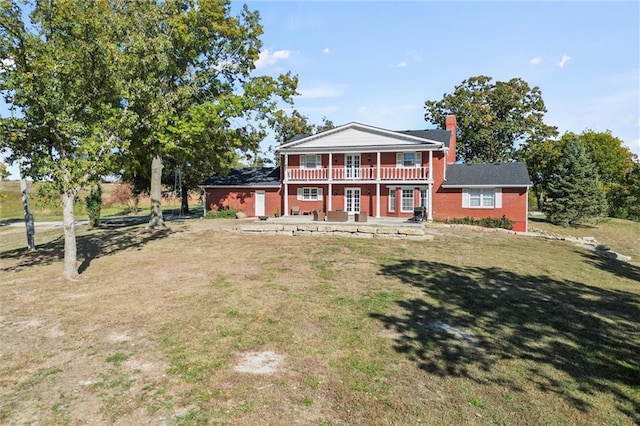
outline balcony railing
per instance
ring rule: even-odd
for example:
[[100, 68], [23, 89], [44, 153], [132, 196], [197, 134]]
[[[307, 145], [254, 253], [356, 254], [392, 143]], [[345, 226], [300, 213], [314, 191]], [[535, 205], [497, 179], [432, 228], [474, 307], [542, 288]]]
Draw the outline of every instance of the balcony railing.
[[399, 168], [397, 167], [380, 167], [378, 175], [378, 169], [374, 167], [348, 168], [344, 167], [335, 167], [330, 170], [327, 168], [305, 169], [301, 168], [286, 169], [286, 177], [287, 181], [329, 181], [330, 175], [332, 181], [370, 181], [381, 180], [385, 181], [389, 180], [406, 181], [424, 181], [429, 179], [428, 167]]

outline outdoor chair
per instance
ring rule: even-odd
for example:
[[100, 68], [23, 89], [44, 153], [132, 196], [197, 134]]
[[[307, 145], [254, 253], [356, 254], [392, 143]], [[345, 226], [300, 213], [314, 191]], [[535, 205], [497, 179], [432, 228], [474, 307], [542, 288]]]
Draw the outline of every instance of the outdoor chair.
[[313, 220], [316, 221], [324, 221], [325, 219], [325, 214], [323, 211], [319, 210], [314, 210], [313, 213]]
[[301, 213], [300, 207], [298, 206], [292, 206], [291, 211], [291, 215], [300, 215]]
[[421, 222], [426, 220], [427, 219], [426, 214], [426, 207], [416, 207], [415, 209], [414, 207], [414, 212], [413, 216], [410, 220], [414, 222]]

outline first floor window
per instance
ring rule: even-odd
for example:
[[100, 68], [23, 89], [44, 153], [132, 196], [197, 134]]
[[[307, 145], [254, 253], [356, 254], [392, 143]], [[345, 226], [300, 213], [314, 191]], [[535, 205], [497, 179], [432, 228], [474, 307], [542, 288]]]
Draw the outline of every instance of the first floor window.
[[395, 209], [396, 203], [396, 189], [394, 188], [390, 188], [389, 191], [389, 209], [388, 207], [389, 212], [395, 212], [396, 208]]
[[414, 206], [414, 193], [413, 189], [402, 189], [402, 200], [401, 211], [404, 212], [413, 212]]
[[465, 188], [463, 191], [463, 208], [502, 208], [502, 193], [500, 188]]
[[427, 189], [420, 189], [420, 207], [427, 207]]
[[322, 199], [322, 188], [312, 187], [305, 187], [303, 188], [298, 188], [297, 195], [297, 200], [308, 201], [314, 201]]

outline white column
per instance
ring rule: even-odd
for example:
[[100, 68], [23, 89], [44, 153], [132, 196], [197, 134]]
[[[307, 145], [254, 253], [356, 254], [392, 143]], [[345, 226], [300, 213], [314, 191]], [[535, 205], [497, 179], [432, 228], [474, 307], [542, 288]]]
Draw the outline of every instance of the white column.
[[432, 208], [433, 188], [433, 184], [429, 181], [428, 187], [428, 191], [427, 210], [427, 219], [430, 223], [431, 222], [433, 221]]
[[332, 184], [330, 181], [328, 184], [328, 195], [327, 193], [328, 200], [327, 211], [332, 211], [332, 205], [333, 193]]
[[375, 218], [380, 218], [380, 182], [381, 178], [380, 177], [381, 173], [380, 166], [381, 165], [380, 152], [376, 152], [376, 214]]
[[288, 216], [289, 214], [288, 199], [288, 179], [287, 175], [288, 171], [288, 154], [284, 154], [284, 168], [283, 172], [284, 186], [284, 209], [283, 216]]
[[433, 166], [432, 168], [433, 162], [433, 151], [430, 150], [429, 153], [429, 161], [428, 178], [431, 182], [433, 179]]

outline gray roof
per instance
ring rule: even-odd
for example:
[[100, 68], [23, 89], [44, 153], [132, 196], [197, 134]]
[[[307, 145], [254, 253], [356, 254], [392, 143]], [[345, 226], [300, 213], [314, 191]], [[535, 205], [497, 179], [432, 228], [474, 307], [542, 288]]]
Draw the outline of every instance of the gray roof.
[[446, 174], [446, 180], [443, 184], [443, 187], [493, 186], [502, 187], [508, 186], [517, 187], [531, 186], [531, 180], [525, 163], [521, 162], [512, 162], [508, 163], [483, 163], [457, 164], [447, 165]]
[[436, 129], [429, 129], [427, 130], [414, 130], [396, 131], [396, 133], [406, 134], [412, 136], [444, 143], [445, 146], [448, 147], [450, 142], [451, 132], [450, 130]]
[[228, 175], [224, 176], [215, 175], [203, 182], [198, 186], [209, 187], [267, 187], [276, 187], [280, 185], [280, 167], [262, 167], [260, 168], [235, 168], [230, 170]]

